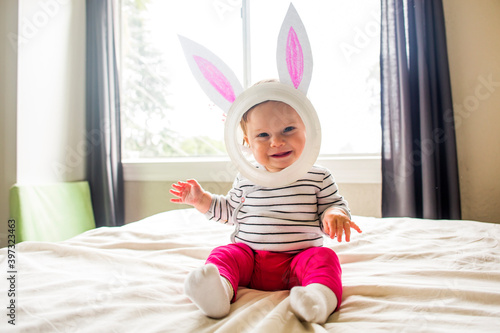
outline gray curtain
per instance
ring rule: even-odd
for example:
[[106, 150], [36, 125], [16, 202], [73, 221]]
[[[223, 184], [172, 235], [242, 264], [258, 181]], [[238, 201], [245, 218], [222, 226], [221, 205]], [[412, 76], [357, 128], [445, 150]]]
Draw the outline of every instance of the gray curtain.
[[382, 213], [384, 217], [393, 216], [405, 216], [421, 218], [446, 219], [461, 219], [459, 183], [453, 111], [442, 0], [381, 0], [382, 5], [381, 32], [381, 89], [382, 115]]
[[120, 136], [120, 106], [114, 26], [113, 0], [86, 0], [86, 121], [88, 141], [86, 171], [91, 190], [94, 213], [97, 226], [115, 226], [124, 224], [124, 205], [123, 174], [121, 161]]

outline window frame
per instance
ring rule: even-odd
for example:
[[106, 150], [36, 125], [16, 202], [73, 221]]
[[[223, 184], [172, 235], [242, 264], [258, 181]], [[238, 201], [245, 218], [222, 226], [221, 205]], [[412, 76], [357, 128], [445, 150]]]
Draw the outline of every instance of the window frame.
[[[128, 160], [122, 161], [125, 181], [171, 181], [184, 180], [194, 178], [201, 182], [227, 182], [232, 183], [237, 172], [229, 157], [185, 157], [179, 158], [152, 159]], [[381, 184], [381, 158], [379, 154], [367, 154], [365, 155], [342, 155], [320, 156], [316, 164], [321, 165], [331, 170], [337, 182], [342, 183], [359, 183], [368, 184], [372, 183]]]

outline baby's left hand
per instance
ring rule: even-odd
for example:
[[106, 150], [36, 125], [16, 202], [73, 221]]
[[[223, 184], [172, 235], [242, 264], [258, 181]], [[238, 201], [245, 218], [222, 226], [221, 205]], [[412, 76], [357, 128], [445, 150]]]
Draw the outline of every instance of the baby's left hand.
[[355, 229], [358, 233], [362, 232], [358, 225], [350, 220], [344, 211], [340, 209], [333, 208], [326, 211], [323, 217], [322, 223], [324, 232], [329, 235], [331, 239], [337, 237], [338, 242], [341, 242], [343, 233], [345, 232], [345, 238], [347, 242], [350, 242], [351, 228]]

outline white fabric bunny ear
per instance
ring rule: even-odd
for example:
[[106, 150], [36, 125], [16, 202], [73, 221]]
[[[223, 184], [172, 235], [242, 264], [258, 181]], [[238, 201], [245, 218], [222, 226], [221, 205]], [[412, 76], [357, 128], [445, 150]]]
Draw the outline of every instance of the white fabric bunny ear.
[[226, 115], [231, 106], [236, 98], [243, 90], [242, 86], [233, 71], [218, 57], [202, 45], [182, 36], [179, 36], [180, 41], [190, 68], [194, 76], [207, 96], [218, 106], [223, 110]]
[[291, 85], [306, 94], [311, 80], [313, 63], [311, 49], [308, 37], [304, 26], [293, 4], [290, 4], [288, 11], [284, 20], [278, 37], [277, 54], [277, 65], [280, 82]]

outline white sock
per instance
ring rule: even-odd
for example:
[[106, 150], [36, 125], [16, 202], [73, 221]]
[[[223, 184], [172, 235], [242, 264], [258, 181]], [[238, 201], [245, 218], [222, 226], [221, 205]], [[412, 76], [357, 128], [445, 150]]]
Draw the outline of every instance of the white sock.
[[290, 296], [290, 303], [293, 313], [301, 320], [313, 323], [324, 324], [330, 315], [335, 309], [337, 305], [337, 298], [331, 289], [321, 284], [315, 283], [302, 287], [295, 287], [291, 289]]
[[230, 309], [230, 302], [233, 296], [233, 291], [231, 285], [228, 280], [220, 276], [217, 267], [212, 264], [207, 264], [190, 273], [185, 280], [185, 293], [198, 307], [205, 315], [214, 318], [221, 318], [227, 315]]

